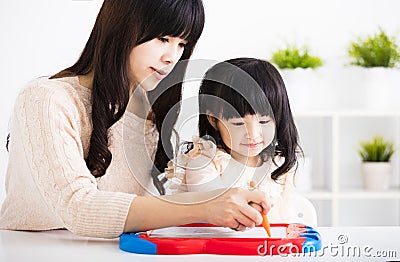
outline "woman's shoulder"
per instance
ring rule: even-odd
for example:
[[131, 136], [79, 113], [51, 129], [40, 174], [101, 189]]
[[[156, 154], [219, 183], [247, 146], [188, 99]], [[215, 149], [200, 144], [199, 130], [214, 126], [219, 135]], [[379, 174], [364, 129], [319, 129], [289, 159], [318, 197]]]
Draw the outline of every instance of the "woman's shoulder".
[[29, 90], [45, 90], [58, 85], [58, 86], [62, 86], [58, 80], [59, 79], [51, 79], [47, 76], [42, 76], [44, 77], [39, 77], [32, 80], [26, 83], [27, 84], [23, 87], [22, 92]]
[[13, 112], [15, 112], [12, 117], [20, 120], [14, 120], [15, 121], [21, 121], [28, 118], [33, 118], [48, 121], [45, 123], [51, 123], [53, 120], [58, 121], [64, 117], [65, 121], [78, 121], [86, 127], [90, 127], [91, 101], [91, 97], [90, 93], [85, 93], [76, 89], [74, 82], [70, 79], [50, 79], [46, 77], [42, 77], [29, 82], [25, 86], [19, 93], [14, 103]]
[[89, 103], [90, 97], [90, 89], [80, 86], [77, 77], [67, 77], [56, 79], [50, 79], [47, 77], [40, 77], [29, 82], [22, 88], [18, 96], [17, 100], [22, 99], [25, 101], [30, 101], [34, 104], [37, 105], [41, 103], [57, 103], [57, 102], [61, 105], [67, 106], [70, 104], [79, 104], [81, 101], [85, 104]]

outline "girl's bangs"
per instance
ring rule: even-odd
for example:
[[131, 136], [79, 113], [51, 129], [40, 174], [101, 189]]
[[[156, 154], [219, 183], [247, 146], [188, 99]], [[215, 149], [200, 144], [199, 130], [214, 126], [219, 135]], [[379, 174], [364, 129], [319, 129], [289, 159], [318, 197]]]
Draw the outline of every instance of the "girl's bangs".
[[259, 69], [253, 62], [245, 59], [238, 59], [236, 60], [230, 60], [216, 64], [212, 68], [208, 70], [205, 76], [200, 89], [200, 94], [215, 96], [215, 101], [207, 101], [206, 98], [199, 98], [200, 108], [208, 112], [216, 117], [221, 117], [225, 119], [240, 118], [249, 115], [253, 115], [257, 114], [274, 118], [272, 109], [269, 100], [267, 96], [269, 87], [273, 84], [265, 80], [266, 76], [266, 72], [264, 68]]
[[253, 115], [258, 114], [262, 116], [272, 116], [272, 110], [269, 103], [268, 99], [264, 93], [258, 85], [254, 86], [254, 82], [243, 86], [241, 86], [246, 88], [235, 88], [224, 86], [221, 93], [221, 99], [225, 101], [225, 103], [221, 103], [220, 113], [221, 117], [227, 120], [232, 118], [236, 118], [243, 117], [247, 115]]

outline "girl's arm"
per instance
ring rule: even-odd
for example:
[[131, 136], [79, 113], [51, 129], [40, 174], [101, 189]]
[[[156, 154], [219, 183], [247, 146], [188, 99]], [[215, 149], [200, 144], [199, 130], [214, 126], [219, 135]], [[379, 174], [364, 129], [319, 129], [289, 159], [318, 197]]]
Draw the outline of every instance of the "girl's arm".
[[268, 212], [270, 208], [270, 204], [266, 201], [265, 194], [259, 191], [250, 191], [246, 189], [236, 188], [230, 189], [221, 189], [208, 192], [197, 193], [191, 192], [161, 197], [143, 196], [138, 196], [132, 201], [125, 225], [124, 232], [135, 232], [164, 227], [180, 225], [190, 223], [203, 222], [226, 227], [237, 228], [238, 222], [247, 227], [253, 227], [262, 223], [262, 218], [259, 212], [248, 204], [251, 202], [258, 203], [262, 207], [263, 211]]

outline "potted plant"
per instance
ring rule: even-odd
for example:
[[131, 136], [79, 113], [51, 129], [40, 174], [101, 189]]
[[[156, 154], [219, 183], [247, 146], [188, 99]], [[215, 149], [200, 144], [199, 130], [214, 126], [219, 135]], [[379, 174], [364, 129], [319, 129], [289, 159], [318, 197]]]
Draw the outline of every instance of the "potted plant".
[[315, 55], [311, 55], [308, 46], [305, 45], [301, 47], [294, 45], [288, 45], [284, 48], [274, 51], [270, 60], [270, 62], [276, 65], [280, 70], [284, 79], [291, 105], [292, 108], [295, 112], [313, 109], [319, 109], [325, 107], [331, 101], [328, 96], [324, 97], [326, 95], [330, 93], [323, 89], [329, 89], [321, 83], [323, 82], [321, 72], [319, 69], [323, 64], [321, 58]]
[[358, 37], [358, 40], [350, 43], [348, 50], [348, 54], [351, 59], [350, 64], [354, 65], [368, 68], [377, 67], [392, 68], [396, 66], [400, 63], [400, 52], [398, 47], [396, 43], [396, 38], [388, 36], [381, 28], [380, 32], [373, 35], [365, 38]]
[[400, 72], [397, 67], [400, 63], [400, 50], [396, 42], [396, 38], [393, 36], [389, 36], [383, 29], [379, 29], [379, 32], [372, 35], [369, 35], [364, 38], [358, 36], [357, 40], [350, 42], [347, 50], [350, 60], [350, 64], [364, 69], [362, 72], [363, 76], [363, 80], [360, 82], [366, 92], [362, 92], [365, 94], [365, 107], [375, 109], [392, 109], [398, 106], [397, 98], [400, 94], [398, 83], [400, 82]]
[[288, 46], [284, 49], [280, 49], [274, 52], [271, 59], [271, 62], [277, 65], [281, 69], [310, 68], [315, 69], [322, 66], [322, 60], [317, 56], [311, 56], [309, 53], [309, 49], [306, 45], [300, 48], [294, 45], [292, 46]]
[[388, 177], [391, 172], [391, 165], [390, 160], [395, 151], [393, 143], [385, 140], [382, 136], [374, 136], [371, 140], [367, 141], [359, 141], [360, 148], [358, 149], [358, 153], [362, 160], [361, 168], [361, 172], [363, 179], [363, 185], [364, 189], [369, 190], [377, 190], [377, 191], [386, 189], [388, 186]]

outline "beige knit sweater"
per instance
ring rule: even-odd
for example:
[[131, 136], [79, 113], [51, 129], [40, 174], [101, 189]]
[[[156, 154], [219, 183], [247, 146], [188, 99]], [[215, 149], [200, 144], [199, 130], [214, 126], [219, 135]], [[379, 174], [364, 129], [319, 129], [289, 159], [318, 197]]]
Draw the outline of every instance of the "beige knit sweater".
[[156, 128], [150, 121], [142, 119], [127, 111], [122, 119], [113, 125], [109, 131], [109, 147], [113, 155], [111, 165], [103, 177], [95, 179], [87, 168], [84, 160], [88, 154], [90, 137], [92, 132], [91, 113], [91, 90], [80, 85], [77, 77], [50, 80], [45, 77], [32, 81], [21, 92], [16, 101], [11, 121], [8, 169], [6, 175], [6, 197], [2, 205], [0, 217], [0, 229], [23, 230], [45, 230], [66, 228], [76, 234], [85, 236], [109, 238], [117, 237], [122, 233], [131, 202], [134, 197], [146, 193], [146, 187], [154, 192], [149, 173], [158, 137]]

